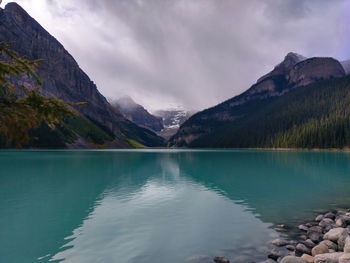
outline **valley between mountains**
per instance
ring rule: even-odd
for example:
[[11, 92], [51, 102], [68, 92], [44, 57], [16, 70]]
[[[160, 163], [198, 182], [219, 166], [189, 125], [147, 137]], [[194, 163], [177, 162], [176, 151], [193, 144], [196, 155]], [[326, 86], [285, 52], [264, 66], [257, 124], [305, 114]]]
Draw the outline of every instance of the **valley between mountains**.
[[[44, 123], [29, 132], [30, 140], [23, 148], [141, 148], [145, 147], [238, 148], [348, 148], [350, 144], [350, 61], [339, 61], [330, 57], [316, 57], [308, 58], [293, 52], [287, 54], [282, 62], [270, 72], [260, 78], [246, 91], [215, 106], [196, 113], [179, 108], [165, 109], [151, 113], [129, 97], [122, 97], [116, 100], [108, 100], [99, 92], [98, 88], [63, 46], [18, 4], [9, 2], [4, 9], [0, 9], [0, 42], [8, 42], [20, 56], [34, 60], [41, 59], [42, 61], [36, 71], [43, 83], [40, 90], [44, 96], [57, 98], [67, 102], [86, 102], [86, 106], [72, 106], [77, 115], [65, 119], [63, 124], [53, 128]], [[12, 77], [11, 82], [31, 89], [35, 88], [35, 81], [28, 76]], [[24, 96], [18, 89], [18, 96]], [[1, 148], [5, 147], [0, 139]]]

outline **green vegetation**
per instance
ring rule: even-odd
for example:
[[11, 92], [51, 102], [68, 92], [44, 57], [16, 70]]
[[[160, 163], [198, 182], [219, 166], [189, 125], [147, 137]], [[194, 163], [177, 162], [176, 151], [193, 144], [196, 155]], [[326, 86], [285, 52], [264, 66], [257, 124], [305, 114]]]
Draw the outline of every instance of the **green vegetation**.
[[191, 147], [225, 147], [239, 148], [243, 147], [272, 148], [342, 148], [350, 146], [350, 76], [342, 78], [319, 81], [313, 84], [303, 87], [298, 88], [280, 97], [261, 101], [248, 103], [243, 107], [238, 107], [237, 111], [237, 115], [241, 117], [234, 121], [228, 122], [211, 122], [208, 127], [212, 132], [191, 143]]
[[[140, 145], [150, 147], [159, 147], [164, 146], [164, 139], [158, 136], [153, 132], [147, 129], [138, 126], [132, 122], [128, 120], [124, 121], [126, 122], [121, 122], [119, 127], [122, 132], [127, 139], [126, 139], [132, 147], [134, 147], [134, 145], [130, 144], [130, 140], [131, 141], [137, 142], [139, 146]], [[135, 147], [138, 148], [140, 147]]]
[[[40, 61], [32, 61], [19, 57], [18, 54], [10, 49], [8, 43], [0, 43], [0, 109], [1, 113], [0, 120], [0, 126], [1, 142], [4, 147], [13, 147], [20, 148], [25, 144], [29, 142], [29, 131], [34, 128], [39, 127], [43, 121], [52, 129], [61, 122], [64, 117], [73, 115], [73, 112], [68, 108], [68, 104], [62, 101], [52, 97], [49, 98], [45, 97], [38, 92], [41, 82], [35, 73], [34, 68]], [[25, 74], [35, 79], [38, 85], [35, 89], [29, 90], [23, 86], [14, 85], [9, 79]], [[23, 97], [16, 96], [18, 91], [22, 91], [24, 95]]]
[[132, 139], [126, 139], [126, 140], [132, 148], [143, 149], [141, 148], [146, 148], [145, 146]]

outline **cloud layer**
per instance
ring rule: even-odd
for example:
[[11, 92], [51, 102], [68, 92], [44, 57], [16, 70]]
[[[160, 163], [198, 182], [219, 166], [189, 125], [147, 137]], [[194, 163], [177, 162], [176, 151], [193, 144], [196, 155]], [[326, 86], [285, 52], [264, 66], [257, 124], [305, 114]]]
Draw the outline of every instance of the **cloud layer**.
[[76, 59], [80, 65], [96, 83], [102, 94], [109, 98], [115, 98], [125, 95], [129, 95], [149, 109], [154, 110], [178, 105], [190, 109], [202, 109], [212, 106], [245, 90], [259, 77], [272, 69], [274, 65], [278, 64], [288, 52], [293, 51], [309, 57], [314, 56], [332, 56], [341, 60], [350, 59], [350, 39], [349, 20], [350, 4], [345, 0], [248, 0], [90, 0], [18, 0], [19, 3], [53, 35], [57, 38]]

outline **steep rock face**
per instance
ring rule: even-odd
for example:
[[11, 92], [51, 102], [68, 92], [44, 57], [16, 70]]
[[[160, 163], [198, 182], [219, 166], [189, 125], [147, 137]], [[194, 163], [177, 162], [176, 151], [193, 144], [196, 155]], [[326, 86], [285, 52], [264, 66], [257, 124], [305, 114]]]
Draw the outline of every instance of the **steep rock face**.
[[341, 62], [342, 66], [343, 66], [344, 70], [346, 73], [346, 74], [350, 74], [350, 60], [345, 61]]
[[157, 132], [158, 135], [166, 139], [167, 140], [173, 136], [178, 130], [182, 124], [194, 114], [194, 112], [187, 111], [179, 108], [179, 109], [158, 110], [153, 114], [155, 115], [162, 119], [164, 127], [160, 132]]
[[288, 75], [288, 80], [290, 85], [295, 87], [304, 86], [314, 82], [317, 80], [342, 77], [346, 74], [341, 64], [336, 60], [332, 58], [310, 58], [299, 63], [294, 66]]
[[[74, 59], [63, 46], [38, 23], [31, 17], [17, 3], [8, 3], [4, 9], [0, 9], [0, 41], [13, 42], [12, 48], [21, 55], [29, 59], [42, 59], [37, 72], [43, 82], [41, 92], [46, 96], [54, 96], [65, 101], [76, 102], [87, 102], [88, 105], [83, 107], [76, 107], [77, 111], [109, 128], [116, 136], [114, 147], [130, 147], [126, 139], [128, 137], [138, 140], [133, 134], [138, 134], [149, 140], [142, 142], [149, 146], [159, 146], [160, 138], [153, 133], [139, 127], [129, 121], [115, 108], [110, 105], [102, 94], [98, 91], [96, 86], [82, 70]], [[25, 76], [18, 81], [30, 88], [36, 84]]]
[[138, 125], [152, 130], [156, 132], [160, 131], [164, 128], [162, 118], [158, 117], [155, 116], [151, 114], [142, 106], [136, 103], [129, 97], [124, 97], [117, 100], [110, 102], [114, 106], [127, 118]]
[[281, 96], [296, 88], [307, 85], [316, 81], [323, 79], [337, 78], [345, 75], [344, 69], [339, 62], [331, 58], [314, 58], [306, 59], [302, 56], [294, 53], [288, 53], [283, 62], [276, 66], [274, 70], [260, 78], [252, 87], [243, 93], [216, 106], [205, 110], [196, 114], [183, 124], [179, 130], [169, 141], [169, 145], [178, 147], [190, 145], [194, 141], [202, 137], [212, 133], [238, 119], [243, 118], [248, 114], [258, 109], [262, 105], [277, 97]]
[[257, 83], [258, 83], [267, 78], [273, 76], [278, 75], [282, 75], [286, 74], [298, 63], [307, 59], [307, 58], [299, 54], [292, 52], [291, 52], [287, 54], [283, 61], [279, 64], [269, 73], [258, 79]]

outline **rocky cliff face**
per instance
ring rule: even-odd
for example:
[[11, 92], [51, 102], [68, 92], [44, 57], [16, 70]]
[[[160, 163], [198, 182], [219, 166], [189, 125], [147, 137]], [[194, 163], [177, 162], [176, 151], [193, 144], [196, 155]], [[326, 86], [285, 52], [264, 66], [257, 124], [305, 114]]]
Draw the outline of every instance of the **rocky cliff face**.
[[172, 146], [186, 146], [190, 144], [194, 141], [215, 131], [222, 126], [241, 118], [245, 118], [245, 115], [257, 108], [262, 104], [273, 98], [281, 96], [296, 88], [307, 85], [316, 81], [324, 79], [337, 78], [345, 76], [345, 72], [341, 64], [336, 60], [332, 58], [312, 58], [308, 59], [295, 53], [288, 53], [283, 62], [278, 65], [269, 73], [260, 78], [252, 87], [243, 93], [216, 106], [203, 111], [196, 114], [183, 124], [177, 133], [170, 139], [169, 144]]
[[122, 97], [122, 98], [112, 101], [111, 104], [117, 108], [123, 115], [131, 121], [142, 127], [144, 127], [152, 130], [156, 132], [160, 131], [164, 128], [162, 118], [158, 117], [155, 116], [151, 114], [142, 106], [136, 103], [129, 97]]
[[[160, 138], [151, 132], [140, 128], [126, 119], [118, 110], [110, 105], [102, 94], [101, 95], [96, 86], [82, 70], [74, 59], [63, 46], [38, 23], [31, 17], [17, 3], [8, 3], [4, 9], [0, 9], [0, 41], [13, 42], [13, 49], [23, 56], [30, 59], [41, 59], [44, 61], [40, 65], [37, 72], [43, 82], [41, 92], [46, 96], [54, 96], [65, 101], [76, 102], [87, 102], [87, 106], [75, 108], [80, 113], [102, 124], [112, 130], [116, 137], [114, 147], [130, 147], [125, 138], [137, 139], [133, 134], [138, 134], [142, 137], [149, 138], [142, 143], [151, 146], [159, 146]], [[22, 77], [19, 81], [29, 88], [34, 86], [34, 83], [25, 77]]]

